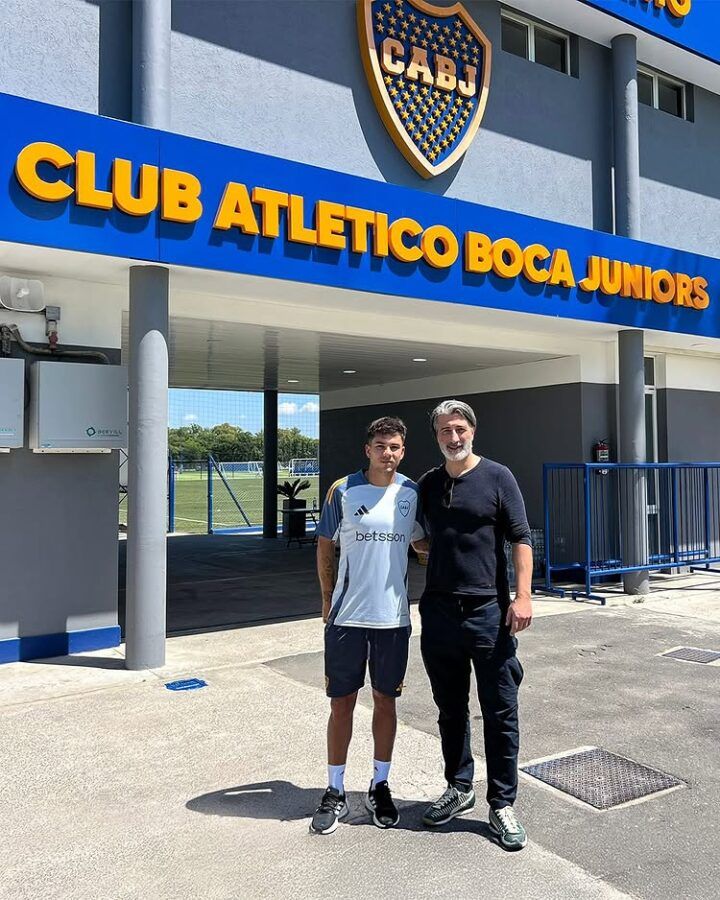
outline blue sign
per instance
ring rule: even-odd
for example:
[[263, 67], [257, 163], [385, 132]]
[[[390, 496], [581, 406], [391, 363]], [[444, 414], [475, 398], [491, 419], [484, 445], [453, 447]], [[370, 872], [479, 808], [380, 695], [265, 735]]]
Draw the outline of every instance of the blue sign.
[[171, 682], [165, 684], [166, 688], [171, 691], [186, 691], [198, 689], [207, 686], [207, 683], [203, 680], [196, 678], [188, 679]]
[[720, 338], [720, 260], [525, 216], [113, 120], [0, 94], [0, 118], [8, 124], [0, 144], [0, 240], [80, 251], [160, 264], [197, 267], [384, 294], [656, 330]]
[[720, 3], [715, 0], [581, 0], [586, 3], [681, 47], [720, 64]]

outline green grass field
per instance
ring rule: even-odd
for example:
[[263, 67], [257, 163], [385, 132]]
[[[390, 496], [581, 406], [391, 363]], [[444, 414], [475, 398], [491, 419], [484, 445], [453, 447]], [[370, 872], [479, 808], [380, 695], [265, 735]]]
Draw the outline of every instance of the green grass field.
[[[214, 529], [245, 527], [246, 524], [230, 491], [231, 490], [252, 525], [262, 525], [262, 504], [263, 478], [254, 474], [233, 474], [226, 477], [228, 488], [217, 474], [213, 472], [213, 508], [212, 525]], [[175, 532], [208, 533], [208, 484], [206, 471], [187, 471], [176, 474], [175, 489]], [[310, 509], [314, 502], [319, 507], [319, 476], [306, 476], [311, 486], [300, 495]], [[123, 499], [120, 505], [120, 523], [124, 525], [127, 520], [127, 499]], [[285, 473], [278, 473], [278, 483], [296, 480]], [[282, 504], [283, 497], [278, 496], [278, 509]]]

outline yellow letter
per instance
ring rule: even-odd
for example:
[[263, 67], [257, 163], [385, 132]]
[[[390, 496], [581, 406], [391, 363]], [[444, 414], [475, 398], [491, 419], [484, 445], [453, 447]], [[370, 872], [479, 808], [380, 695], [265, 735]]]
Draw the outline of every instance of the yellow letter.
[[288, 218], [289, 220], [288, 239], [291, 241], [311, 245], [317, 245], [317, 234], [315, 230], [304, 226], [304, 200], [303, 196], [291, 194], [290, 197]]
[[118, 158], [113, 161], [112, 176], [113, 193], [115, 204], [122, 212], [134, 216], [143, 216], [152, 212], [157, 208], [159, 197], [159, 170], [157, 166], [145, 164], [141, 165], [139, 180], [138, 197], [133, 196], [132, 162], [125, 159]]
[[197, 221], [202, 215], [203, 207], [199, 198], [201, 191], [201, 185], [198, 179], [190, 173], [172, 169], [163, 169], [161, 177], [161, 219], [181, 223], [191, 223]]
[[678, 18], [682, 18], [688, 15], [691, 9], [692, 0], [666, 0], [667, 7], [671, 14]]
[[663, 304], [671, 302], [674, 298], [676, 289], [675, 283], [670, 272], [666, 270], [658, 270], [653, 272], [652, 277], [652, 298], [655, 302]]
[[223, 230], [228, 230], [232, 227], [236, 227], [245, 234], [258, 235], [260, 231], [247, 188], [245, 184], [233, 182], [229, 182], [226, 187], [212, 228]]
[[25, 191], [38, 199], [53, 202], [65, 200], [73, 194], [73, 187], [60, 180], [48, 182], [40, 178], [37, 173], [37, 166], [41, 163], [48, 163], [59, 170], [65, 168], [74, 162], [73, 156], [58, 145], [46, 142], [36, 142], [28, 145], [21, 150], [17, 158], [15, 169], [16, 178]]
[[651, 299], [644, 296], [644, 280], [643, 267], [639, 265], [633, 265], [623, 261], [622, 266], [622, 284], [620, 294], [623, 297], [631, 297], [634, 299]]
[[676, 287], [676, 292], [674, 302], [675, 305], [694, 308], [694, 303], [692, 297], [693, 281], [689, 276], [683, 273], [678, 273], [675, 275]]
[[331, 249], [341, 250], [346, 248], [346, 239], [344, 233], [345, 224], [344, 215], [345, 208], [343, 204], [322, 200], [318, 200], [315, 211], [317, 232], [317, 242], [319, 246]]
[[556, 249], [553, 254], [550, 266], [550, 276], [548, 280], [548, 284], [561, 286], [569, 288], [575, 287], [576, 283], [568, 251], [564, 249]]
[[373, 224], [375, 220], [375, 213], [369, 210], [349, 206], [345, 208], [345, 217], [351, 226], [351, 250], [355, 253], [365, 253], [368, 249], [367, 229], [369, 225]]
[[693, 280], [693, 286], [694, 290], [693, 301], [694, 305], [697, 310], [702, 310], [707, 308], [710, 302], [710, 298], [706, 290], [708, 283], [704, 277], [695, 277]]
[[379, 212], [375, 214], [375, 222], [373, 240], [373, 255], [383, 257], [387, 257], [389, 253], [388, 233], [389, 231], [389, 220], [387, 214]]
[[76, 176], [75, 197], [77, 205], [99, 209], [110, 210], [113, 206], [113, 194], [109, 191], [97, 189], [95, 185], [96, 176], [95, 169], [95, 153], [80, 150], [76, 155]]
[[252, 201], [261, 207], [261, 232], [264, 237], [271, 238], [278, 238], [280, 233], [280, 208], [288, 208], [289, 200], [288, 193], [261, 187], [254, 187], [252, 193]]
[[579, 288], [584, 291], [593, 292], [598, 289], [600, 282], [600, 271], [599, 264], [601, 259], [597, 256], [591, 256], [588, 258], [587, 271], [587, 276], [579, 282]]
[[381, 66], [386, 73], [393, 75], [399, 75], [403, 73], [405, 69], [405, 65], [404, 60], [398, 60], [394, 59], [395, 56], [404, 57], [404, 45], [399, 41], [388, 37], [381, 43]]
[[[434, 268], [446, 268], [452, 266], [458, 258], [459, 248], [457, 238], [448, 226], [438, 225], [432, 225], [422, 234], [420, 245], [426, 262]], [[438, 251], [435, 242], [441, 242], [442, 250]]]
[[611, 260], [603, 257], [600, 261], [600, 288], [601, 292], [607, 295], [613, 296], [618, 294], [622, 285], [622, 268], [620, 262], [616, 260]]
[[456, 66], [452, 59], [437, 53], [435, 57], [436, 72], [435, 81], [435, 85], [440, 89], [448, 92], [454, 90], [457, 84], [456, 71]]
[[406, 217], [401, 217], [390, 225], [388, 234], [390, 251], [399, 261], [409, 263], [419, 261], [422, 257], [422, 251], [419, 246], [408, 246], [403, 243], [404, 234], [414, 238], [422, 233], [422, 227], [416, 220]]
[[433, 85], [433, 79], [431, 71], [428, 64], [427, 53], [424, 49], [413, 46], [411, 60], [406, 71], [406, 77], [411, 80], [416, 81], [420, 78], [425, 85]]
[[531, 244], [525, 250], [523, 256], [523, 273], [526, 278], [533, 283], [544, 283], [548, 281], [550, 274], [548, 270], [537, 268], [536, 261], [549, 259], [551, 255], [549, 250], [541, 244]]
[[476, 92], [476, 85], [477, 67], [467, 64], [465, 66], [465, 80], [458, 79], [457, 86], [458, 93], [461, 95], [469, 98], [474, 96]]
[[474, 273], [489, 273], [492, 267], [492, 243], [487, 235], [480, 233], [470, 231], [465, 235], [464, 250], [464, 266], [466, 271]]
[[518, 244], [513, 239], [507, 238], [502, 238], [494, 242], [492, 250], [493, 265], [492, 268], [496, 275], [503, 278], [515, 278], [520, 274], [523, 268], [523, 255], [522, 250]]

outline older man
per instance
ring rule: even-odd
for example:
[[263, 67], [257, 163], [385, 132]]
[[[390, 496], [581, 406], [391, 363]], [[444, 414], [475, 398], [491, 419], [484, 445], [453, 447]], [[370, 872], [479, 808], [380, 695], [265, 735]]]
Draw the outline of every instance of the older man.
[[[437, 707], [447, 789], [426, 811], [422, 821], [429, 826], [437, 826], [472, 809], [476, 802], [473, 787], [474, 763], [471, 751], [469, 712], [470, 671], [474, 668], [483, 718], [490, 828], [505, 849], [522, 849], [528, 839], [513, 810], [517, 792], [518, 722], [518, 689], [524, 673], [515, 653], [517, 645], [514, 635], [530, 626], [532, 615], [531, 590], [532, 564], [531, 540], [523, 500], [515, 478], [506, 467], [474, 453], [473, 446], [477, 419], [471, 407], [457, 400], [446, 400], [432, 412], [433, 429], [445, 462], [420, 478], [420, 496], [429, 542], [427, 585], [420, 604], [422, 623], [421, 650]], [[511, 601], [504, 544], [510, 541], [516, 577], [516, 595]]]

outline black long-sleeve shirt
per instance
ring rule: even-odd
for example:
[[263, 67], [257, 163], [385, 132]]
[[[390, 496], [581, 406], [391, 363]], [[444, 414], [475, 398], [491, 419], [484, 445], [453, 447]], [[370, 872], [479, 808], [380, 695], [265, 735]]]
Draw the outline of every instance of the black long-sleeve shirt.
[[532, 544], [522, 495], [514, 477], [507, 467], [483, 457], [474, 468], [458, 478], [450, 478], [444, 465], [426, 472], [419, 480], [422, 511], [430, 544], [426, 591], [460, 596], [497, 597], [504, 604], [509, 602], [509, 590], [504, 542]]

